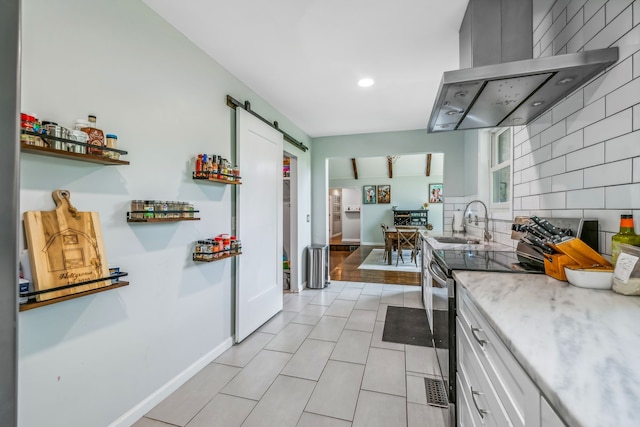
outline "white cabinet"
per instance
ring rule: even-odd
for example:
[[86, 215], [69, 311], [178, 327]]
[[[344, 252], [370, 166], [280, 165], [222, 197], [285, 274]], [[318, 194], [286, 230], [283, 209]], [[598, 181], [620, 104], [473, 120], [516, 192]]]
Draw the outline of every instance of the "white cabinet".
[[541, 395], [541, 427], [565, 427], [564, 423], [549, 404], [545, 398]]
[[[463, 427], [470, 426], [556, 427], [564, 425], [541, 395], [539, 390], [501, 340], [482, 314], [472, 302], [468, 293], [463, 287], [458, 285], [457, 290], [457, 320], [456, 324], [458, 384], [457, 400], [459, 419], [459, 425]], [[557, 420], [560, 424], [553, 424], [552, 420]]]

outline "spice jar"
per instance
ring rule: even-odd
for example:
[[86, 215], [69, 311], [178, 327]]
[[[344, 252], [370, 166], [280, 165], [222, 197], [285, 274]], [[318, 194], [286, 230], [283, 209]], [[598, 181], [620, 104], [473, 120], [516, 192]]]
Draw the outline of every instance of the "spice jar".
[[85, 132], [89, 135], [88, 144], [93, 145], [101, 148], [87, 147], [87, 154], [102, 155], [103, 151], [101, 147], [105, 146], [104, 133], [101, 129], [96, 128], [96, 116], [90, 114], [88, 117], [89, 126], [84, 128], [79, 129]]
[[[106, 147], [109, 148], [117, 149], [117, 139], [118, 139], [117, 135], [113, 134], [107, 134], [106, 137]], [[120, 155], [120, 153], [113, 151], [105, 150], [104, 153], [105, 156], [114, 159], [119, 159]]]
[[[69, 131], [69, 139], [76, 142], [87, 143], [89, 137], [87, 133], [80, 130], [74, 129]], [[85, 154], [86, 152], [86, 148], [84, 145], [69, 143], [67, 143], [67, 150], [71, 152]]]

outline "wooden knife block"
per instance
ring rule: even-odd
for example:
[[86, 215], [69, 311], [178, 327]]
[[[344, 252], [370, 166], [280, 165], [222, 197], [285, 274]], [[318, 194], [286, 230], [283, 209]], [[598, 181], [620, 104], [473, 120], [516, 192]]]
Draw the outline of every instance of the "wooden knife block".
[[574, 238], [551, 246], [559, 253], [550, 255], [545, 253], [544, 258], [545, 273], [550, 276], [563, 281], [567, 280], [564, 267], [569, 265], [576, 266], [580, 268], [592, 268], [595, 266], [605, 266], [612, 267], [611, 263], [590, 247], [579, 238]]

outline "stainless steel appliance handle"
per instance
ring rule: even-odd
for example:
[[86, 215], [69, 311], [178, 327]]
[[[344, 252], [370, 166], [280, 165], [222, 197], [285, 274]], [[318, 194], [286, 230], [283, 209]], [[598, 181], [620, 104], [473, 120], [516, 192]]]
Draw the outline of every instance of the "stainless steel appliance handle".
[[[431, 261], [427, 266], [429, 272], [434, 280], [443, 287], [446, 287], [446, 276], [442, 270], [437, 263], [433, 260], [431, 260]], [[434, 270], [436, 269], [442, 274], [439, 274]]]
[[489, 411], [481, 409], [480, 409], [476, 400], [476, 396], [479, 396], [484, 394], [478, 391], [474, 391], [472, 386], [470, 386], [472, 397], [472, 399], [473, 403], [481, 418], [484, 419], [484, 416], [489, 413]]
[[483, 328], [476, 328], [471, 325], [471, 330], [472, 334], [475, 339], [480, 345], [480, 346], [484, 347], [484, 343], [485, 345], [488, 341], [484, 339], [482, 339], [475, 333], [484, 331], [481, 329]]

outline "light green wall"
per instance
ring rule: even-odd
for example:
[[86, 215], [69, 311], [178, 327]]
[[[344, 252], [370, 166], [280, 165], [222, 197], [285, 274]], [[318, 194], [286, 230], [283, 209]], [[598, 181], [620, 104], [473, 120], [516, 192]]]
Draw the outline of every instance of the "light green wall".
[[410, 154], [430, 152], [435, 153], [444, 153], [444, 176], [443, 180], [446, 196], [465, 196], [465, 132], [456, 131], [437, 134], [429, 134], [424, 130], [404, 131], [314, 138], [312, 148], [312, 192], [313, 196], [312, 205], [312, 242], [322, 244], [328, 242], [327, 192], [329, 187], [328, 178], [328, 158], [347, 158]]
[[[20, 210], [52, 210], [51, 190], [68, 189], [78, 210], [99, 212], [108, 262], [129, 273], [130, 286], [19, 313], [19, 426], [128, 426], [232, 344], [234, 321], [234, 288], [232, 260], [198, 265], [191, 260], [194, 241], [232, 230], [233, 187], [192, 181], [193, 156], [203, 152], [220, 154], [232, 160], [235, 112], [224, 103], [227, 93], [240, 101], [249, 100], [254, 110], [309, 146], [310, 138], [139, 0], [22, 0], [22, 111], [37, 113], [40, 118], [71, 126], [77, 118], [96, 113], [99, 127], [119, 136], [119, 148], [127, 150], [129, 166], [106, 166], [23, 153], [20, 160]], [[132, 199], [180, 200], [193, 202], [202, 220], [171, 224], [129, 224], [124, 220]], [[310, 240], [310, 223], [305, 220], [311, 205], [310, 152], [304, 153], [285, 142], [285, 149], [298, 157], [298, 244], [300, 251], [295, 257], [300, 265]], [[258, 223], [261, 219], [259, 207], [248, 206]]]

